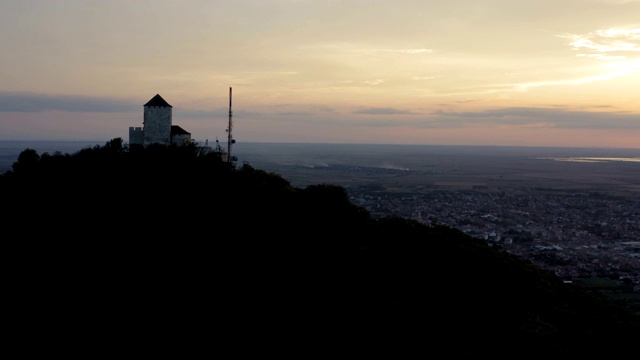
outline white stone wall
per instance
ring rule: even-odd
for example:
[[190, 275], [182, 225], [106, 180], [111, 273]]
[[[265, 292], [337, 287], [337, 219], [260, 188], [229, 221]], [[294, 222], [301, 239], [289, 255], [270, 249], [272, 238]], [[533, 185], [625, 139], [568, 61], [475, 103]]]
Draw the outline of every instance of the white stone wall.
[[144, 111], [144, 146], [154, 143], [169, 145], [171, 140], [172, 111], [172, 107], [145, 106]]

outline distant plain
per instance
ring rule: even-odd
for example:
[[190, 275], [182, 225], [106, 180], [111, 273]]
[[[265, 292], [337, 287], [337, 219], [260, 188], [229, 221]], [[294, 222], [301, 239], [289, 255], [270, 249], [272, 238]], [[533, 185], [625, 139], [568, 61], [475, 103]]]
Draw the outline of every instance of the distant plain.
[[237, 146], [234, 151], [240, 162], [246, 161], [253, 167], [281, 175], [294, 185], [300, 187], [320, 183], [336, 184], [348, 188], [354, 186], [367, 186], [388, 192], [411, 193], [425, 193], [440, 191], [506, 192], [516, 194], [549, 194], [568, 195], [584, 193], [628, 197], [640, 197], [640, 149], [608, 149], [520, 147], [453, 146], [362, 145], [346, 144], [265, 144], [252, 143]]
[[[583, 193], [623, 197], [640, 197], [640, 149], [594, 148], [506, 147], [474, 146], [326, 144], [266, 143], [235, 143], [232, 148], [232, 155], [237, 156], [237, 167], [246, 163], [255, 168], [280, 175], [297, 188], [315, 184], [333, 184], [345, 187], [369, 187], [379, 191], [414, 194], [442, 191], [502, 192], [516, 194], [547, 194], [568, 195]], [[0, 174], [8, 171], [17, 159], [20, 152], [28, 148], [36, 150], [39, 154], [59, 152], [71, 154], [85, 147], [102, 146], [107, 142], [75, 141], [0, 141]], [[220, 143], [226, 151], [227, 143]]]

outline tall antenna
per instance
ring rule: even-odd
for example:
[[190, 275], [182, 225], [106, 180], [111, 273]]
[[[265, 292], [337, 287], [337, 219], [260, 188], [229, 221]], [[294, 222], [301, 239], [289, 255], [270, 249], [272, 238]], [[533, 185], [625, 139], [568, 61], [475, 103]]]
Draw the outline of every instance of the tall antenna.
[[231, 150], [232, 148], [232, 144], [236, 141], [233, 139], [232, 132], [232, 87], [230, 87], [229, 90], [229, 119], [227, 133], [228, 131], [228, 143], [227, 158], [227, 162], [232, 163], [233, 159]]

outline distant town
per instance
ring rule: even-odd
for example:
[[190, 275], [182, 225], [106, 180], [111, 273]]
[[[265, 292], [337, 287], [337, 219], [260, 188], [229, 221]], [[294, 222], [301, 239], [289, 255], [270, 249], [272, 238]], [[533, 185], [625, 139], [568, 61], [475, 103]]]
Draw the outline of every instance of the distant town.
[[[541, 268], [552, 271], [567, 282], [580, 278], [604, 278], [640, 292], [640, 171], [638, 151], [631, 149], [596, 149], [500, 147], [404, 146], [329, 144], [242, 144], [238, 153], [241, 158], [250, 160], [257, 168], [275, 172], [300, 187], [321, 183], [344, 186], [352, 203], [364, 207], [375, 218], [394, 215], [428, 224], [447, 225], [484, 240], [490, 245], [532, 261]], [[599, 159], [618, 159], [634, 161], [599, 161]], [[591, 161], [565, 161], [587, 158]]]
[[533, 195], [512, 195], [504, 193], [456, 192], [437, 192], [429, 194], [405, 196], [388, 193], [373, 193], [355, 186], [348, 188], [352, 202], [367, 209], [375, 217], [396, 215], [428, 224], [441, 224], [456, 228], [472, 236], [486, 240], [491, 245], [530, 260], [540, 267], [554, 272], [563, 279], [586, 277], [612, 278], [625, 283], [633, 283], [635, 291], [640, 291], [640, 206], [637, 201], [585, 195], [567, 196]]

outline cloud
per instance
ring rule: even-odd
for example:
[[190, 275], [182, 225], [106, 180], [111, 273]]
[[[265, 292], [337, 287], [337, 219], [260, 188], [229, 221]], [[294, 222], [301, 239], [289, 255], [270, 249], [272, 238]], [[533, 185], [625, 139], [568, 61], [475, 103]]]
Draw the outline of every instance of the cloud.
[[620, 64], [618, 69], [608, 72], [588, 77], [576, 78], [557, 80], [539, 81], [510, 84], [497, 84], [485, 87], [486, 90], [480, 91], [475, 93], [493, 93], [511, 91], [519, 92], [526, 91], [530, 89], [548, 86], [564, 86], [588, 84], [591, 83], [608, 80], [629, 75], [640, 72], [640, 61], [638, 64], [630, 63], [626, 65]]
[[381, 52], [390, 52], [397, 53], [412, 54], [433, 53], [434, 51], [433, 49], [429, 49], [419, 48], [413, 49], [407, 48], [409, 49], [375, 49], [372, 51]]
[[384, 79], [375, 79], [371, 80], [364, 80], [360, 81], [350, 80], [343, 81], [340, 83], [352, 85], [350, 84], [361, 85], [367, 85], [376, 86], [384, 83], [387, 81]]
[[288, 111], [286, 112], [280, 112], [275, 115], [286, 116], [304, 117], [312, 115], [314, 113], [302, 111]]
[[640, 0], [599, 0], [598, 2], [606, 3], [619, 4], [623, 4], [640, 2]]
[[172, 113], [174, 118], [192, 118], [196, 119], [203, 118], [217, 118], [224, 117], [228, 116], [228, 109], [221, 108], [213, 110], [188, 109], [182, 108], [178, 109], [174, 107]]
[[577, 51], [576, 57], [585, 57], [606, 62], [605, 66], [599, 67], [599, 72], [580, 77], [571, 77], [563, 79], [555, 79], [515, 83], [495, 84], [478, 88], [467, 89], [466, 94], [491, 94], [505, 92], [522, 92], [537, 88], [551, 86], [569, 86], [586, 84], [614, 79], [640, 73], [640, 27], [632, 28], [613, 28], [596, 30], [585, 34], [577, 34], [567, 33], [556, 36], [569, 40], [569, 44], [573, 50]]
[[96, 112], [101, 113], [124, 112], [140, 111], [144, 103], [138, 104], [129, 100], [88, 97], [83, 96], [50, 95], [30, 93], [0, 92], [0, 112], [32, 112], [55, 111], [78, 112]]
[[577, 111], [549, 108], [515, 107], [509, 108], [492, 109], [475, 112], [454, 112], [438, 111], [433, 113], [435, 121], [430, 124], [435, 127], [445, 126], [450, 127], [458, 127], [472, 125], [507, 125], [528, 126], [547, 127], [571, 129], [631, 129], [636, 130], [640, 125], [640, 119], [637, 115], [617, 112], [597, 112]]
[[579, 51], [578, 56], [585, 56], [594, 57], [605, 60], [615, 60], [628, 58], [628, 57], [640, 52], [640, 28], [624, 29], [611, 28], [598, 30], [585, 34], [566, 34], [558, 36], [571, 40], [570, 44], [574, 50]]
[[406, 110], [390, 108], [365, 108], [352, 112], [357, 114], [380, 115], [402, 115], [415, 114], [410, 111]]

